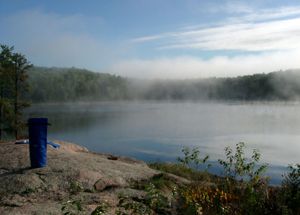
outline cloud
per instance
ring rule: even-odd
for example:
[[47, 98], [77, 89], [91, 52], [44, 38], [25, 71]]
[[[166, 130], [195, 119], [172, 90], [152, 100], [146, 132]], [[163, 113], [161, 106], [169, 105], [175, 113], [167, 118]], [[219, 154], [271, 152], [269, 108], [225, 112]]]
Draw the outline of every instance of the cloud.
[[[171, 78], [176, 79], [221, 76], [232, 76], [274, 71], [282, 69], [299, 68], [300, 44], [300, 8], [294, 7], [263, 10], [254, 12], [241, 4], [238, 8], [231, 8], [235, 15], [242, 12], [243, 16], [231, 17], [223, 22], [210, 25], [194, 26], [188, 26], [169, 32], [165, 32], [131, 39], [129, 44], [122, 45], [124, 41], [108, 40], [101, 37], [101, 32], [104, 32], [105, 21], [100, 17], [89, 17], [78, 14], [72, 15], [62, 15], [47, 12], [38, 9], [19, 12], [6, 16], [0, 16], [0, 42], [15, 46], [17, 51], [24, 53], [31, 62], [46, 66], [72, 66], [91, 69], [97, 71], [101, 70], [129, 77], [148, 78]], [[196, 50], [212, 50], [215, 56], [207, 60], [195, 56]], [[139, 57], [163, 53], [172, 53], [174, 49], [178, 57], [173, 57], [166, 55], [162, 58], [147, 59], [142, 61]], [[244, 55], [232, 57], [220, 56], [219, 50], [241, 50]], [[194, 56], [178, 56], [178, 50], [191, 50], [192, 48]], [[138, 50], [140, 45], [150, 43], [150, 45]], [[131, 56], [139, 56], [134, 58]]]
[[283, 20], [264, 23], [248, 23], [229, 25], [181, 33], [176, 36], [171, 43], [161, 46], [160, 49], [192, 49], [215, 50], [230, 50], [253, 51], [264, 51], [283, 50], [300, 48], [300, 18], [294, 18], [296, 19]]
[[207, 5], [210, 7], [204, 9], [206, 9], [206, 12], [203, 8], [203, 12], [218, 13], [225, 13], [223, 12], [230, 14], [238, 14], [249, 13], [253, 12], [253, 8], [244, 2], [240, 1], [236, 1], [230, 0], [222, 4], [218, 3], [211, 2]]
[[[229, 3], [224, 6], [225, 13], [233, 15], [221, 22], [217, 22], [198, 26], [189, 26], [170, 32], [162, 32], [157, 34], [144, 36], [132, 39], [131, 42], [138, 47], [140, 45], [151, 43], [152, 49], [162, 53], [166, 51], [182, 51], [193, 50], [194, 54], [197, 50], [206, 51], [212, 51], [215, 56], [208, 60], [191, 56], [167, 57], [148, 60], [135, 59], [121, 62], [111, 68], [115, 73], [132, 77], [147, 78], [179, 79], [209, 77], [215, 76], [219, 77], [245, 75], [257, 73], [263, 73], [294, 68], [300, 68], [300, 7], [287, 7], [255, 10], [244, 4], [233, 4]], [[222, 56], [219, 51], [239, 51], [234, 57]], [[215, 11], [209, 11], [214, 13], [221, 8], [213, 7]]]
[[131, 41], [138, 43], [157, 42], [156, 49], [162, 50], [169, 49], [189, 49], [212, 50], [235, 50], [252, 52], [253, 51], [268, 51], [289, 50], [300, 49], [300, 7], [289, 7], [287, 8], [282, 8], [262, 10], [257, 12], [250, 12], [245, 15], [238, 17], [231, 17], [225, 22], [208, 26], [196, 28], [197, 27], [189, 28], [189, 25], [185, 28], [191, 30], [180, 30], [172, 32], [164, 32], [160, 34], [146, 36], [135, 38]]
[[17, 51], [24, 53], [31, 62], [46, 66], [72, 66], [90, 68], [97, 70], [103, 62], [107, 62], [114, 58], [114, 53], [110, 50], [113, 50], [104, 41], [94, 36], [90, 31], [89, 26], [93, 25], [96, 30], [102, 27], [104, 20], [100, 17], [86, 17], [79, 14], [71, 15], [61, 15], [53, 13], [47, 13], [38, 9], [36, 10], [31, 10], [23, 11], [4, 17], [5, 16], [0, 17], [1, 32], [0, 37], [2, 43], [4, 43], [15, 46]]
[[266, 73], [283, 69], [294, 68], [300, 68], [300, 60], [299, 62], [300, 50], [295, 51], [275, 52], [259, 54], [260, 55], [250, 55], [231, 57], [219, 56], [208, 60], [204, 60], [200, 58], [185, 56], [187, 57], [168, 58], [149, 60], [143, 60], [135, 59], [118, 63], [111, 67], [109, 71], [113, 73], [125, 76], [146, 79], [185, 79], [209, 77], [222, 77], [244, 75], [259, 73]]

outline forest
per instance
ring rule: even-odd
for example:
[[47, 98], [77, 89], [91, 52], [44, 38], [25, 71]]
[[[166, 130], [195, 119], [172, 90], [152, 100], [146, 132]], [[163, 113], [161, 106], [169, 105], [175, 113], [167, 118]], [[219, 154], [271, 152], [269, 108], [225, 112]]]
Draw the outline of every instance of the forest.
[[300, 70], [294, 70], [273, 72], [266, 74], [258, 74], [228, 78], [213, 78], [182, 80], [141, 80], [131, 79], [109, 74], [91, 72], [85, 69], [69, 68], [56, 68], [32, 67], [28, 72], [30, 89], [26, 95], [26, 98], [33, 102], [55, 102], [78, 101], [128, 100], [224, 100], [251, 101], [298, 100], [300, 97]]
[[83, 101], [106, 100], [117, 100], [121, 99], [123, 100], [128, 98], [127, 91], [127, 83], [125, 79], [118, 76], [110, 75], [111, 74], [95, 73], [84, 69], [70, 68], [56, 68], [34, 67], [28, 71], [29, 78], [28, 82], [30, 86], [30, 89], [26, 97], [33, 102], [57, 102], [76, 101], [80, 100]]

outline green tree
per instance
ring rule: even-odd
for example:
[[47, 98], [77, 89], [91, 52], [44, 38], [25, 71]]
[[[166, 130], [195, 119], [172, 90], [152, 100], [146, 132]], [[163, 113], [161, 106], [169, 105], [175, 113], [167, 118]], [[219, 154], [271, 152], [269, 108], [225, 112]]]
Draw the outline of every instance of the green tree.
[[3, 131], [8, 129], [11, 127], [10, 126], [9, 122], [11, 117], [12, 111], [10, 99], [12, 95], [11, 92], [11, 85], [10, 78], [9, 78], [11, 74], [11, 66], [10, 68], [11, 62], [12, 52], [13, 48], [1, 44], [0, 49], [1, 47], [0, 58], [0, 139], [2, 139], [3, 133]]
[[14, 114], [13, 127], [16, 140], [19, 136], [19, 133], [23, 128], [25, 124], [24, 123], [22, 119], [22, 113], [23, 109], [29, 106], [29, 103], [23, 100], [22, 97], [24, 97], [25, 92], [29, 90], [29, 86], [27, 82], [28, 77], [27, 73], [28, 69], [32, 67], [32, 66], [28, 61], [25, 56], [19, 53], [14, 53], [12, 57], [13, 75], [12, 73], [13, 85], [14, 89], [13, 90], [13, 98]]
[[27, 72], [32, 66], [28, 61], [25, 56], [19, 53], [13, 53], [14, 48], [5, 45], [1, 45], [0, 60], [0, 75], [1, 79], [0, 84], [0, 125], [1, 133], [4, 128], [11, 128], [14, 132], [15, 138], [18, 139], [21, 130], [25, 124], [22, 120], [22, 110], [30, 104], [23, 100], [25, 92], [28, 90], [29, 86], [27, 82], [28, 77]]

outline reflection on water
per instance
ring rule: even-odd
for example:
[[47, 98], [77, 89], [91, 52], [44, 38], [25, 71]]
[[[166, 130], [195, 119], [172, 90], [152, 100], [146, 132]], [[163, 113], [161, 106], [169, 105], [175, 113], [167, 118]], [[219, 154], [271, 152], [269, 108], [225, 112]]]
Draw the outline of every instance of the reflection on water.
[[300, 104], [266, 103], [243, 104], [235, 103], [170, 103], [140, 102], [104, 102], [102, 103], [36, 105], [28, 110], [27, 117], [48, 117], [52, 125], [49, 129], [49, 138], [74, 142], [84, 146], [94, 151], [112, 153], [134, 157], [148, 161], [159, 161], [174, 160], [180, 153], [182, 146], [199, 146], [202, 153], [210, 155], [213, 161], [224, 157], [223, 149], [227, 146], [232, 146], [241, 141], [245, 142], [249, 149], [258, 148], [262, 154], [263, 161], [272, 164], [270, 174], [281, 177], [282, 167], [288, 164], [299, 162], [300, 146]]

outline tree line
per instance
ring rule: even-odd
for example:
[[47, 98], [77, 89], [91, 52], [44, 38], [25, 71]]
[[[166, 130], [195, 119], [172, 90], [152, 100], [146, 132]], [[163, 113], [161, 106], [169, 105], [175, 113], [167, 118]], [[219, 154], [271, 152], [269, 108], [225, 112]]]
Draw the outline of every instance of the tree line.
[[96, 73], [84, 69], [70, 68], [55, 68], [33, 67], [28, 71], [30, 90], [26, 96], [30, 100], [34, 102], [55, 102], [78, 101], [92, 101], [128, 99], [127, 80], [119, 76], [111, 75], [110, 74]]
[[266, 74], [258, 74], [229, 78], [211, 78], [187, 80], [162, 80], [150, 81], [129, 79], [114, 75], [99, 73], [95, 73], [84, 69], [70, 68], [56, 68], [34, 67], [29, 70], [29, 80], [30, 90], [26, 97], [33, 102], [54, 102], [77, 101], [127, 100], [196, 100], [247, 101], [271, 101], [278, 100], [283, 101], [300, 99], [300, 70], [293, 70], [282, 72], [274, 72]]
[[270, 101], [279, 100], [283, 101], [292, 100], [300, 100], [300, 70], [289, 70], [291, 71], [279, 72], [274, 72], [267, 74], [258, 74], [229, 78], [211, 78], [191, 80], [169, 81], [158, 81], [154, 82], [147, 87], [143, 91], [139, 96], [141, 98], [156, 100], [209, 100], [242, 101]]

